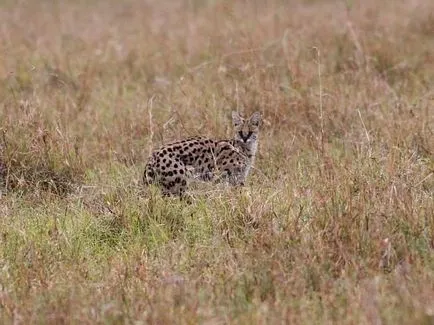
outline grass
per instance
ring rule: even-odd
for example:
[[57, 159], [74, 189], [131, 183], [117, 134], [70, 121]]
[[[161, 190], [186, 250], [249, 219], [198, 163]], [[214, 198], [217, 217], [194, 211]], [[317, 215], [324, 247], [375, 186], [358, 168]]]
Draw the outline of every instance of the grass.
[[[17, 3], [5, 0], [0, 6], [1, 29], [0, 68], [0, 324], [143, 324], [147, 323], [258, 324], [434, 324], [434, 114], [432, 82], [434, 78], [434, 7], [429, 0], [341, 2], [329, 1], [149, 1], [24, 1]], [[193, 204], [162, 197], [157, 189], [141, 186], [143, 168], [151, 148], [173, 139], [199, 134], [216, 137], [231, 136], [230, 112], [234, 109], [249, 113], [260, 109], [264, 117], [257, 162], [246, 187], [240, 190], [201, 184], [192, 189]]]

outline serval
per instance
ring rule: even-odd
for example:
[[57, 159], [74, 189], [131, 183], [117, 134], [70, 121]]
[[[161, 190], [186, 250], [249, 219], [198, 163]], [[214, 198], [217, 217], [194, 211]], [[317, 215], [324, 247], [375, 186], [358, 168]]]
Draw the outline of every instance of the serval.
[[193, 137], [167, 144], [152, 153], [145, 168], [143, 179], [145, 184], [156, 184], [160, 186], [164, 195], [177, 195], [183, 197], [188, 187], [189, 181], [193, 178], [198, 178], [205, 181], [225, 181], [234, 186], [243, 186], [255, 160], [258, 144], [258, 134], [262, 118], [260, 113], [256, 112], [247, 119], [243, 118], [236, 112], [232, 112], [232, 119], [234, 131], [234, 139], [224, 140], [216, 140], [203, 137]]

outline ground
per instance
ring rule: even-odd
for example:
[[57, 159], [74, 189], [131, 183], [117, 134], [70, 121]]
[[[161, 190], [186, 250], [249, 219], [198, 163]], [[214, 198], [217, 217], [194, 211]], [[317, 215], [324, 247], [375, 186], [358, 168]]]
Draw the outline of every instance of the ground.
[[[167, 0], [19, 1], [5, 0], [0, 6], [0, 324], [193, 324], [398, 324], [434, 324], [434, 2], [429, 0], [349, 1], [316, 0], [282, 1]], [[144, 189], [140, 181], [149, 151], [165, 142], [196, 135], [223, 138], [231, 135], [231, 110], [249, 114], [259, 109], [264, 117], [255, 167], [243, 189], [197, 185], [192, 191], [192, 203], [162, 197], [155, 187]]]

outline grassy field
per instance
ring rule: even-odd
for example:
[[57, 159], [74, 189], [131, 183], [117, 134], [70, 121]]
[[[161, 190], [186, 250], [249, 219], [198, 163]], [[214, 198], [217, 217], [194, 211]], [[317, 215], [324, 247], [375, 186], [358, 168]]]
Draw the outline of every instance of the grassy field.
[[[0, 3], [0, 324], [434, 324], [434, 2], [430, 0], [346, 1], [317, 0], [283, 1], [175, 0], [9, 1]], [[162, 197], [156, 188], [143, 188], [141, 178], [150, 149], [168, 141], [194, 135], [222, 138], [231, 136], [231, 110], [249, 114], [259, 109], [264, 117], [256, 165], [243, 190], [198, 183], [192, 188], [193, 204]]]

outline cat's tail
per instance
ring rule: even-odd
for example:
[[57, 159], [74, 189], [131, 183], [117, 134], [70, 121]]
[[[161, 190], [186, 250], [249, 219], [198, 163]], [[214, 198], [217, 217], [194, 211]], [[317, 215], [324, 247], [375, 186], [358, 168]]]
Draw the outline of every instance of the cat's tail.
[[156, 169], [155, 171], [154, 162], [155, 160], [154, 153], [149, 159], [145, 167], [145, 169], [143, 175], [143, 183], [146, 187], [147, 186], [156, 182], [157, 174]]

